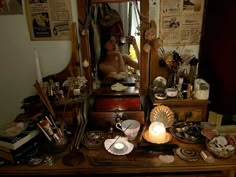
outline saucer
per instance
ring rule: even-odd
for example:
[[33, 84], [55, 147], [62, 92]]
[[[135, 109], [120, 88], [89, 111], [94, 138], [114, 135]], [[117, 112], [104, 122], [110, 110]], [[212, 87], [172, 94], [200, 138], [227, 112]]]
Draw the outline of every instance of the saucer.
[[154, 94], [154, 97], [157, 99], [162, 100], [167, 99], [167, 97], [165, 93], [158, 93]]
[[176, 149], [176, 153], [182, 160], [189, 161], [197, 161], [199, 159], [199, 155], [197, 151], [191, 148], [178, 148]]
[[[113, 144], [115, 140], [116, 142], [117, 137], [113, 138], [115, 139], [106, 139], [104, 143], [104, 146], [106, 150], [110, 153], [114, 155], [124, 155], [128, 154], [133, 150], [134, 146], [132, 143], [128, 142], [128, 139], [125, 137], [120, 137], [115, 144]], [[122, 143], [122, 148], [120, 149], [115, 147], [114, 145], [119, 143], [121, 145]]]

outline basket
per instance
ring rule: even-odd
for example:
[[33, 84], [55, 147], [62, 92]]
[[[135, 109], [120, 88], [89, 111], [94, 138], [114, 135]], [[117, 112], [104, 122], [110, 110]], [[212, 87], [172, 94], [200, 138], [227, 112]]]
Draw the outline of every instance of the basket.
[[208, 151], [216, 157], [221, 158], [225, 158], [223, 159], [229, 158], [233, 155], [234, 155], [236, 150], [236, 146], [234, 142], [234, 144], [225, 144], [224, 146], [220, 145], [217, 145], [216, 141], [215, 143], [215, 138], [222, 137], [224, 136], [217, 136], [219, 137], [215, 137], [211, 140], [206, 140], [206, 146]]

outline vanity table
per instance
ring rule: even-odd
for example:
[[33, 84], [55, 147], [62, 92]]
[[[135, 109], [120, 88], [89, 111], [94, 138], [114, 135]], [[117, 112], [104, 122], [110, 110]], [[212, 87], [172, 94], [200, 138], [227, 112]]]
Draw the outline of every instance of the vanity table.
[[[0, 166], [0, 174], [9, 176], [24, 175], [32, 176], [55, 175], [112, 176], [152, 176], [169, 177], [173, 176], [194, 177], [207, 177], [205, 176], [221, 177], [226, 176], [231, 177], [235, 177], [236, 163], [236, 154], [228, 159], [215, 159], [215, 163], [207, 163], [201, 158], [197, 161], [189, 162], [181, 159], [173, 152], [174, 158], [174, 162], [170, 163], [162, 163], [159, 159], [159, 153], [152, 153], [148, 152], [136, 153], [134, 151], [127, 155], [121, 156], [116, 156], [109, 153], [102, 146], [98, 149], [94, 150], [90, 150], [83, 146], [78, 150], [84, 154], [85, 158], [83, 162], [75, 166], [68, 166], [63, 163], [63, 158], [70, 150], [68, 145], [68, 149], [64, 152], [54, 155], [55, 160], [55, 164], [50, 166], [43, 163], [36, 166], [30, 166], [25, 164], [15, 165], [8, 165]], [[140, 89], [130, 84], [128, 89], [122, 92], [115, 92], [111, 90], [110, 85], [106, 83], [100, 88], [93, 90], [89, 100], [90, 108], [88, 117], [91, 129], [95, 128], [105, 130], [104, 127], [109, 127], [115, 124], [117, 119], [124, 118], [136, 119], [143, 125], [145, 121], [145, 109], [143, 107], [141, 94], [145, 96], [148, 89], [149, 73], [147, 70], [149, 54], [142, 51], [141, 49], [140, 68], [141, 75], [140, 82]], [[173, 111], [177, 113], [179, 121], [187, 119], [191, 121], [205, 121], [206, 117], [208, 100], [204, 101], [198, 100], [179, 100], [175, 99], [157, 100], [150, 94], [152, 107], [159, 104], [164, 104], [170, 107]], [[89, 53], [88, 42], [88, 35], [86, 32], [86, 27], [79, 23], [79, 31], [81, 43], [82, 59], [83, 61], [91, 58]], [[171, 143], [176, 144], [180, 147], [193, 148], [199, 152], [205, 148], [204, 143], [194, 144], [187, 144], [180, 142], [174, 137], [172, 137]], [[87, 1], [77, 0], [79, 21], [84, 22], [86, 19], [86, 5]], [[84, 74], [87, 75], [89, 95], [92, 85], [91, 67], [84, 67]], [[141, 6], [140, 12], [146, 16], [149, 11], [149, 2], [144, 0], [140, 0]], [[149, 28], [149, 23], [141, 23], [141, 48], [145, 42], [143, 33]], [[108, 2], [125, 1], [127, 0], [111, 0]], [[102, 2], [107, 2], [107, 0], [99, 0]], [[137, 146], [136, 142], [133, 143]]]
[[[80, 175], [113, 176], [153, 176], [153, 175], [163, 177], [179, 176], [188, 177], [203, 177], [207, 176], [220, 177], [226, 176], [231, 177], [235, 177], [236, 163], [236, 155], [234, 155], [228, 159], [215, 159], [215, 163], [207, 163], [201, 158], [197, 161], [190, 162], [182, 160], [176, 155], [174, 155], [174, 162], [170, 163], [163, 163], [158, 159], [159, 154], [149, 153], [144, 153], [142, 154], [134, 153], [134, 149], [130, 154], [123, 156], [116, 156], [108, 153], [103, 146], [98, 149], [94, 150], [89, 150], [84, 147], [81, 147], [80, 151], [84, 153], [85, 157], [85, 161], [75, 166], [67, 166], [62, 163], [62, 158], [67, 152], [55, 155], [55, 164], [51, 166], [46, 165], [42, 163], [36, 166], [20, 165], [6, 165], [0, 167], [0, 175], [25, 175], [40, 175], [38, 176], [47, 175]], [[199, 151], [203, 149], [203, 144], [188, 144], [182, 143], [178, 141], [173, 137], [171, 142], [176, 144], [180, 147], [193, 148]]]

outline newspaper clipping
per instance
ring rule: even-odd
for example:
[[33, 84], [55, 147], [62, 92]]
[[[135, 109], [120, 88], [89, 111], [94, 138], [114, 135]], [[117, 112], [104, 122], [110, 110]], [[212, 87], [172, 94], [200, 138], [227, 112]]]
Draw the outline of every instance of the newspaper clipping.
[[204, 0], [161, 0], [160, 13], [160, 36], [163, 41], [164, 45], [198, 45], [200, 41], [202, 26], [204, 6]]
[[66, 0], [26, 0], [25, 4], [26, 6], [26, 10], [29, 29], [31, 40], [69, 40], [70, 38], [70, 26], [72, 22], [71, 6], [70, 1]]

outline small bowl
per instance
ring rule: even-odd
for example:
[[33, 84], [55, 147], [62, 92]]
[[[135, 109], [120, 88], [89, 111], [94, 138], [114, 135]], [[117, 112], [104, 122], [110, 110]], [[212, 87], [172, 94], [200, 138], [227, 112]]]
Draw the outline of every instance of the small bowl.
[[178, 90], [175, 88], [166, 88], [165, 91], [167, 96], [170, 97], [176, 97], [178, 93]]
[[86, 147], [89, 149], [96, 149], [100, 148], [103, 144], [105, 140], [106, 136], [106, 134], [102, 131], [94, 130], [96, 131], [89, 131], [84, 134], [83, 143], [85, 146]]
[[162, 100], [167, 98], [166, 93], [157, 93], [153, 95], [156, 97], [154, 98]]
[[189, 128], [188, 124], [185, 122], [179, 122], [175, 124], [175, 130], [180, 133], [183, 132], [187, 131]]
[[185, 138], [190, 141], [196, 141], [200, 138], [195, 136], [189, 135], [189, 134], [185, 132], [184, 135]]
[[200, 139], [202, 135], [201, 136], [201, 131], [200, 127], [194, 126], [189, 126], [188, 130], [184, 132], [184, 134], [185, 138], [191, 141], [196, 141]]

